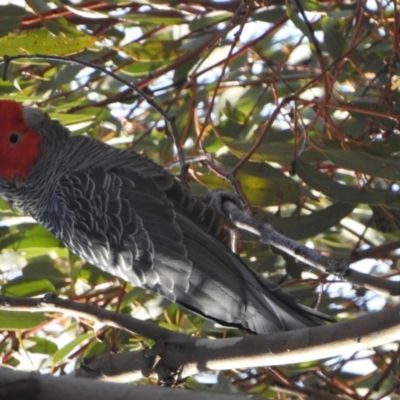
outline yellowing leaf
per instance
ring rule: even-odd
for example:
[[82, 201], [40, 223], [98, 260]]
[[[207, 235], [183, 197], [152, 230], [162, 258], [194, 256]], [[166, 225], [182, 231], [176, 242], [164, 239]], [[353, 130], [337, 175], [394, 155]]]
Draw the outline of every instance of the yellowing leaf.
[[149, 39], [143, 43], [131, 43], [125, 46], [120, 50], [140, 61], [151, 61], [160, 60], [175, 59], [184, 52], [180, 49], [181, 43], [178, 41], [169, 41], [153, 39]]
[[[242, 189], [250, 203], [255, 206], [263, 206], [278, 205], [288, 203], [293, 203], [297, 201], [300, 195], [299, 188], [295, 183], [288, 182], [275, 178], [277, 177], [267, 178], [263, 178], [253, 175], [247, 174], [243, 172], [239, 172], [236, 178], [240, 181]], [[211, 173], [202, 175], [200, 174], [196, 175], [197, 180], [211, 190], [212, 189], [219, 189], [230, 190], [231, 188], [230, 184], [225, 180]]]
[[54, 36], [43, 30], [35, 30], [18, 34], [11, 33], [4, 37], [0, 38], [0, 57], [6, 56], [13, 56], [21, 54], [35, 54], [58, 55], [69, 55], [78, 53], [91, 46], [94, 44], [95, 39], [89, 36], [82, 36], [78, 37], [74, 36], [66, 36], [62, 35], [58, 36]]

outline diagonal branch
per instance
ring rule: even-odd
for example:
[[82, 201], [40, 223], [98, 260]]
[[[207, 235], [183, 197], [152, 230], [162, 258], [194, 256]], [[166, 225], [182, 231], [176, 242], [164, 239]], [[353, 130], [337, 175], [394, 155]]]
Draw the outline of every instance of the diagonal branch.
[[222, 204], [223, 210], [234, 224], [240, 228], [256, 234], [261, 237], [260, 241], [273, 246], [279, 249], [301, 261], [323, 272], [332, 273], [339, 276], [347, 282], [383, 293], [391, 295], [400, 295], [400, 283], [398, 282], [377, 277], [351, 269], [348, 261], [344, 260], [338, 260], [334, 258], [325, 256], [314, 250], [302, 245], [278, 232], [269, 224], [253, 218], [245, 213], [235, 204], [229, 200], [225, 200]]

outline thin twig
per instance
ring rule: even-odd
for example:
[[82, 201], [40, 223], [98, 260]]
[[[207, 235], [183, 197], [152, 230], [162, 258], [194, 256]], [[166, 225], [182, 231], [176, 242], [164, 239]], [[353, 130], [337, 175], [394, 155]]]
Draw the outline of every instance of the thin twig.
[[40, 312], [61, 312], [96, 321], [100, 321], [106, 324], [129, 332], [133, 334], [137, 334], [156, 341], [161, 339], [168, 340], [192, 340], [190, 336], [183, 334], [174, 332], [147, 321], [144, 321], [125, 314], [121, 314], [91, 305], [87, 303], [80, 303], [70, 300], [61, 298], [54, 294], [49, 294], [41, 298], [31, 298], [0, 296], [0, 309], [5, 310], [21, 311]]
[[70, 63], [82, 65], [99, 71], [111, 77], [117, 81], [125, 85], [138, 94], [156, 111], [161, 115], [170, 127], [176, 146], [181, 169], [181, 181], [187, 187], [187, 183], [185, 178], [186, 164], [185, 159], [179, 137], [178, 131], [175, 122], [175, 118], [170, 116], [148, 95], [141, 89], [132, 83], [129, 82], [115, 73], [102, 66], [96, 65], [95, 64], [72, 57], [66, 56], [59, 56], [51, 55], [35, 54], [33, 55], [22, 55], [10, 56], [4, 55], [3, 60], [0, 64], [4, 64], [3, 81], [5, 81], [9, 64], [14, 60], [23, 59], [42, 59], [48, 61], [60, 61], [66, 63]]

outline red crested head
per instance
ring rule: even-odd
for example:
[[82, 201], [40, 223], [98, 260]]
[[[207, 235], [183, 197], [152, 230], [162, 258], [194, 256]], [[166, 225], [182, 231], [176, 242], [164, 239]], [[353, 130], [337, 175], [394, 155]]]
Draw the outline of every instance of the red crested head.
[[43, 139], [39, 132], [32, 127], [45, 120], [46, 114], [37, 109], [29, 108], [23, 108], [21, 104], [14, 101], [6, 100], [0, 100], [0, 179], [14, 180], [21, 184], [28, 176], [32, 167], [41, 155], [40, 145]]

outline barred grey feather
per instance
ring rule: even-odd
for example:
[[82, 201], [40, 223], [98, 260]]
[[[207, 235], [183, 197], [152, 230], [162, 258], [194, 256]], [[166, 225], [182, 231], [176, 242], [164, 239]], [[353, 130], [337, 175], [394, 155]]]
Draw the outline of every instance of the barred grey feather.
[[256, 333], [262, 333], [303, 328], [317, 325], [330, 318], [303, 306], [271, 282], [261, 278], [256, 274], [220, 240], [224, 233], [223, 223], [215, 211], [188, 193], [177, 180], [148, 158], [132, 152], [118, 150], [88, 137], [70, 137], [67, 130], [57, 122], [38, 117], [37, 112], [33, 128], [43, 136], [41, 159], [34, 165], [29, 176], [21, 186], [0, 180], [0, 195], [41, 223], [75, 253], [92, 264], [137, 286], [154, 291], [189, 310], [225, 325], [237, 327]]

